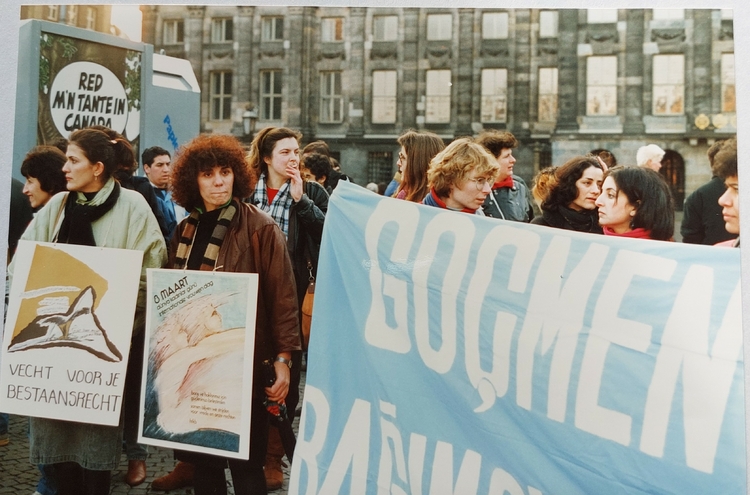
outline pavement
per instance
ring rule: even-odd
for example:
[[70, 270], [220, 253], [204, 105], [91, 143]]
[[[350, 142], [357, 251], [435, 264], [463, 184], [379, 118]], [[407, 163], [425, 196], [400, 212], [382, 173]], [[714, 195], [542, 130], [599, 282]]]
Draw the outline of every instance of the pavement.
[[[11, 415], [9, 427], [10, 441], [8, 445], [0, 447], [0, 495], [30, 495], [34, 494], [39, 477], [39, 472], [36, 466], [29, 463], [28, 417]], [[147, 477], [144, 483], [135, 487], [131, 487], [125, 483], [124, 479], [127, 472], [127, 459], [125, 455], [121, 456], [120, 465], [112, 473], [111, 495], [145, 495], [152, 494], [193, 495], [193, 488], [186, 488], [167, 492], [150, 488], [153, 480], [170, 472], [176, 463], [173, 457], [172, 450], [149, 446], [149, 456], [147, 460]], [[268, 493], [275, 495], [287, 495], [289, 478], [289, 466], [285, 470], [285, 479], [281, 489]], [[302, 371], [300, 402], [301, 406], [306, 373]], [[299, 417], [293, 423], [295, 434], [298, 430]], [[235, 495], [229, 484], [228, 495]]]

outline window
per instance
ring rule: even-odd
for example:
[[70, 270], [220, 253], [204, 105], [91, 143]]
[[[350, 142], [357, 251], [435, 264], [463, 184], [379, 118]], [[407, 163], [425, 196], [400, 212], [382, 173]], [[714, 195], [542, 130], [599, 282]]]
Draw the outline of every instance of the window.
[[47, 7], [47, 15], [46, 19], [52, 21], [58, 21], [59, 19], [59, 7], [56, 5], [50, 5], [48, 6]]
[[212, 35], [211, 39], [213, 43], [218, 43], [232, 41], [233, 37], [233, 20], [230, 18], [220, 18], [216, 19], [212, 19]]
[[724, 20], [732, 20], [733, 18], [733, 9], [721, 9], [721, 19]]
[[262, 40], [267, 41], [276, 41], [285, 39], [283, 31], [284, 26], [283, 17], [262, 17]]
[[96, 9], [92, 7], [86, 7], [86, 28], [88, 29], [95, 30], [96, 26]]
[[722, 112], [736, 112], [735, 86], [735, 68], [734, 53], [723, 53], [721, 57], [721, 98]]
[[653, 106], [652, 111], [653, 115], [680, 115], [684, 113], [684, 54], [673, 54], [669, 55], [653, 55]]
[[507, 69], [483, 69], [481, 73], [481, 122], [506, 122], [507, 118]]
[[211, 120], [229, 120], [231, 116], [232, 84], [232, 72], [229, 71], [211, 72]]
[[330, 17], [321, 19], [321, 40], [324, 42], [334, 42], [343, 41], [344, 35], [343, 31], [344, 25], [344, 17]]
[[539, 38], [554, 38], [558, 36], [558, 22], [559, 16], [558, 11], [545, 10], [540, 12], [540, 20], [539, 18], [540, 25]]
[[282, 71], [278, 70], [272, 71], [261, 71], [261, 107], [260, 120], [281, 120], [282, 92]]
[[373, 17], [373, 37], [374, 41], [392, 41], [397, 39], [398, 31], [398, 17], [394, 15], [392, 16], [377, 16]]
[[539, 88], [538, 119], [539, 122], [554, 122], [557, 118], [558, 79], [558, 68], [539, 68]]
[[589, 24], [612, 23], [616, 23], [617, 21], [618, 13], [617, 9], [587, 9], [587, 21]]
[[67, 5], [66, 9], [66, 23], [70, 25], [77, 25], [78, 7], [77, 5]]
[[451, 90], [451, 70], [428, 70], [426, 73], [426, 95], [425, 122], [430, 123], [446, 123], [450, 122]]
[[653, 20], [684, 20], [684, 9], [653, 9]]
[[321, 72], [321, 95], [320, 122], [327, 123], [334, 123], [343, 121], [343, 103], [341, 73], [339, 70], [334, 72]]
[[451, 14], [431, 14], [427, 16], [427, 40], [450, 40], [452, 36], [452, 18]]
[[372, 123], [396, 123], [397, 94], [397, 72], [393, 70], [385, 71], [373, 71], [373, 82], [372, 119]]
[[504, 12], [487, 12], [482, 14], [482, 35], [483, 39], [508, 39], [508, 13]]
[[616, 56], [590, 56], [587, 60], [587, 115], [597, 116], [598, 115], [615, 115], [617, 110], [617, 61]]
[[379, 152], [368, 152], [367, 172], [368, 178], [368, 182], [383, 183], [388, 183], [391, 181], [393, 174], [393, 157], [392, 152], [389, 151], [385, 152], [381, 151]]
[[164, 20], [163, 38], [163, 42], [165, 45], [174, 44], [179, 44], [184, 42], [184, 20]]

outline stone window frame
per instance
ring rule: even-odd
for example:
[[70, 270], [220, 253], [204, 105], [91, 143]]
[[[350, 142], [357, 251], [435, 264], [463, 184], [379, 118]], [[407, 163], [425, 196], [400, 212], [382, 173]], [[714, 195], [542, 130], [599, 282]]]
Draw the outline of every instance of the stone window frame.
[[[343, 42], [345, 37], [345, 18], [342, 16], [328, 16], [321, 18], [321, 25], [320, 29], [321, 35], [321, 41], [325, 43], [334, 43]], [[332, 22], [333, 22], [333, 26], [326, 26]], [[327, 36], [330, 34], [334, 36]]]
[[661, 20], [668, 21], [681, 20], [685, 20], [685, 9], [668, 9], [657, 8], [652, 10], [652, 20]]
[[[485, 123], [507, 123], [508, 117], [508, 69], [503, 67], [485, 68], [481, 70], [480, 76], [481, 94], [480, 117], [480, 122]], [[497, 83], [498, 76], [504, 80], [504, 85]]]
[[[721, 53], [720, 66], [721, 106], [721, 113], [736, 113], [736, 67], [735, 65], [736, 61], [734, 52], [725, 52]], [[725, 60], [729, 60], [731, 56], [731, 84], [729, 84], [729, 67], [725, 67]], [[727, 106], [731, 99], [731, 111]], [[731, 98], [728, 97], [731, 93]]]
[[[265, 69], [260, 71], [259, 79], [260, 83], [260, 109], [259, 120], [264, 121], [276, 121], [282, 119], [283, 91], [283, 71], [280, 69]], [[266, 84], [268, 75], [271, 85]], [[270, 85], [270, 91], [266, 90]], [[279, 110], [277, 115], [275, 110]]]
[[[617, 98], [618, 91], [617, 80], [618, 61], [616, 55], [607, 55], [603, 56], [591, 56], [587, 57], [586, 70], [586, 116], [616, 116], [618, 111]], [[592, 96], [595, 98], [602, 93], [606, 96], [613, 96], [614, 100], [611, 106], [612, 111], [592, 111]], [[613, 70], [605, 70], [607, 67], [591, 67], [597, 63], [605, 65], [609, 62], [613, 62], [614, 66]]]
[[610, 24], [618, 22], [618, 9], [614, 8], [596, 8], [592, 9], [586, 9], [586, 18], [587, 24]]
[[[537, 121], [542, 122], [556, 122], [558, 114], [559, 80], [559, 68], [551, 66], [540, 66], [538, 69], [538, 79], [539, 83], [538, 88], [538, 94]], [[552, 87], [547, 90], [543, 85], [544, 78], [541, 71], [550, 71], [552, 82]], [[545, 101], [551, 101], [551, 112], [544, 111], [542, 107]], [[554, 118], [546, 119], [542, 118], [545, 113], [551, 113]]]
[[96, 28], [96, 20], [97, 16], [95, 7], [88, 6], [86, 9], [86, 29], [95, 30]]
[[[398, 15], [392, 14], [394, 15], [374, 15], [372, 22], [372, 39], [377, 42], [384, 41], [396, 41], [398, 37], [399, 22]], [[379, 32], [379, 28], [382, 28], [382, 36], [378, 36]]]
[[233, 33], [234, 29], [233, 20], [231, 17], [216, 17], [211, 19], [211, 43], [227, 43], [233, 41]]
[[[441, 124], [450, 123], [452, 90], [452, 71], [449, 69], [434, 69], [425, 71], [425, 123], [432, 124]], [[444, 84], [447, 78], [448, 84]]]
[[261, 37], [262, 41], [282, 41], [284, 38], [284, 16], [263, 16], [261, 19]]
[[233, 71], [229, 70], [210, 71], [210, 121], [224, 121], [231, 120], [232, 116], [231, 107], [232, 97]]
[[[510, 17], [508, 11], [487, 11], [482, 13], [482, 39], [508, 39], [509, 35], [509, 27]], [[502, 24], [501, 18], [504, 18], [504, 30]]]
[[175, 45], [184, 43], [184, 19], [165, 19], [163, 22], [162, 36], [164, 45]]
[[[541, 10], [539, 14], [539, 38], [557, 38], [559, 34], [559, 11], [555, 10]], [[544, 18], [551, 15], [554, 18], [545, 21]], [[552, 32], [547, 32], [548, 28], [552, 30]]]
[[48, 5], [47, 8], [47, 13], [46, 20], [54, 21], [55, 22], [59, 21], [59, 6], [57, 5]]
[[439, 41], [452, 40], [453, 15], [449, 13], [431, 13], [427, 15], [426, 23], [427, 25], [426, 34], [427, 34], [426, 38], [429, 42], [435, 40]]
[[397, 122], [397, 115], [398, 79], [396, 70], [374, 70], [372, 73], [372, 105], [371, 122], [374, 124], [392, 124]]
[[340, 123], [344, 121], [343, 71], [320, 71], [320, 103], [319, 122], [327, 124], [330, 123]]
[[77, 26], [78, 14], [78, 6], [73, 4], [66, 5], [66, 16], [65, 21], [68, 25]]
[[[666, 53], [652, 55], [652, 115], [657, 116], [685, 115], [685, 55], [681, 53]], [[665, 71], [664, 65], [668, 67]]]

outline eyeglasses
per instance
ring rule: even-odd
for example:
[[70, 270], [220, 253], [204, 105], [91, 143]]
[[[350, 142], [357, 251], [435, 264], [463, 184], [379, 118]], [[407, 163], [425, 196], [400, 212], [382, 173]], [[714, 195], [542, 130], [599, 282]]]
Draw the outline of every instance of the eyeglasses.
[[476, 179], [471, 179], [470, 177], [469, 181], [471, 181], [475, 182], [475, 185], [478, 191], [482, 191], [484, 188], [487, 183], [488, 185], [488, 179], [484, 178]]

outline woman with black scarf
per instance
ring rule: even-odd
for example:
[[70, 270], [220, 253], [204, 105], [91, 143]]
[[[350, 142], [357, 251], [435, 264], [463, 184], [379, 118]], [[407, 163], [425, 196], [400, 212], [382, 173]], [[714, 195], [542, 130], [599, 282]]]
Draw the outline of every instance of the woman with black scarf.
[[556, 169], [554, 175], [554, 181], [545, 200], [541, 204], [542, 216], [536, 217], [530, 223], [581, 232], [603, 234], [598, 222], [598, 210], [595, 202], [601, 192], [604, 171], [601, 163], [592, 155], [574, 157]]
[[[166, 260], [166, 246], [157, 222], [146, 202], [139, 193], [122, 189], [112, 176], [119, 163], [135, 158], [129, 142], [123, 139], [110, 139], [104, 132], [94, 129], [81, 129], [71, 134], [66, 154], [67, 160], [63, 168], [67, 183], [67, 192], [58, 193], [38, 212], [21, 238], [27, 240], [137, 250], [143, 252], [143, 262], [133, 332], [142, 331], [145, 314], [146, 268], [161, 268]], [[75, 494], [96, 495], [109, 493], [111, 470], [118, 466], [122, 449], [122, 426], [107, 426], [31, 417], [30, 432], [30, 459], [32, 463], [50, 465], [49, 474], [57, 486], [59, 495]]]

